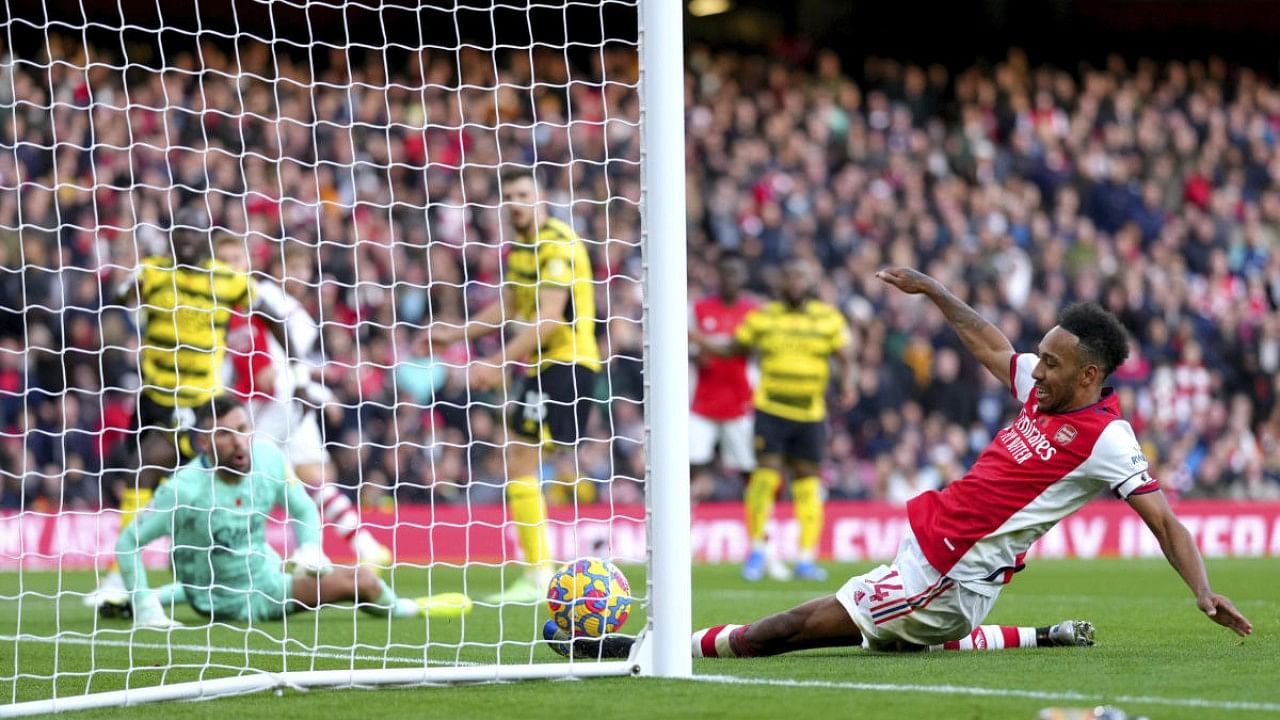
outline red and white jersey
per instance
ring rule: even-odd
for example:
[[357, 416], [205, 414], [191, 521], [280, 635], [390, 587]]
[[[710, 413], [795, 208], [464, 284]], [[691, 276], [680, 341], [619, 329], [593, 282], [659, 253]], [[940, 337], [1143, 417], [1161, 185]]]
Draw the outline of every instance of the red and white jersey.
[[[752, 411], [753, 392], [748, 375], [748, 360], [746, 356], [730, 356], [722, 357], [707, 355], [697, 367], [696, 383], [691, 408], [692, 412], [714, 421], [726, 421], [740, 418]], [[757, 307], [755, 303], [740, 297], [733, 305], [726, 305], [718, 295], [712, 295], [695, 302], [690, 320], [703, 335], [710, 336], [732, 337], [747, 314]]]
[[[227, 333], [229, 388], [243, 400], [269, 401], [287, 401], [293, 397], [297, 381], [290, 371], [290, 356], [269, 331], [265, 322], [256, 314], [247, 317], [242, 310], [232, 314]], [[319, 328], [304, 307], [274, 283], [260, 282], [257, 287], [258, 292], [269, 297], [282, 314], [278, 319], [286, 325], [289, 337], [299, 346], [293, 350], [296, 356], [303, 356], [312, 349], [319, 335]], [[267, 367], [274, 367], [275, 371], [271, 391], [267, 392], [254, 381], [260, 372]]]
[[992, 595], [1021, 568], [1028, 547], [1062, 519], [1079, 509], [1100, 491], [1109, 489], [1121, 498], [1158, 489], [1130, 424], [1122, 418], [1116, 394], [1108, 387], [1097, 404], [1063, 414], [1041, 413], [1034, 397], [1032, 372], [1038, 361], [1036, 354], [1018, 354], [1012, 358], [1010, 375], [1013, 395], [1025, 404], [1012, 424], [999, 432], [964, 477], [940, 491], [928, 491], [907, 502], [909, 523], [927, 560], [939, 573], [983, 594]]

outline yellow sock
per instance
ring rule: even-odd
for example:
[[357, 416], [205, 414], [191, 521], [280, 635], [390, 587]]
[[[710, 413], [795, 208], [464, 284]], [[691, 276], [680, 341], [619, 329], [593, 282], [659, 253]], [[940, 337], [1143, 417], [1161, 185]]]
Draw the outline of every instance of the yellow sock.
[[[125, 488], [122, 492], [120, 506], [120, 517], [119, 528], [121, 532], [132, 523], [139, 511], [147, 506], [151, 499], [153, 492], [150, 488]], [[113, 557], [108, 567], [108, 572], [115, 572], [119, 568], [114, 557]]]
[[792, 481], [791, 490], [794, 501], [795, 514], [800, 526], [799, 547], [801, 558], [815, 559], [824, 521], [824, 510], [821, 484], [818, 477], [810, 476]]
[[537, 477], [522, 476], [511, 479], [506, 486], [510, 519], [516, 523], [519, 542], [528, 562], [536, 568], [550, 561], [550, 545], [546, 527], [546, 506]]
[[122, 491], [120, 507], [120, 530], [126, 528], [134, 519], [140, 510], [148, 505], [152, 497], [153, 491], [148, 488], [127, 488]]
[[750, 538], [753, 542], [763, 542], [765, 538], [766, 524], [772, 513], [777, 492], [781, 484], [781, 474], [776, 470], [762, 467], [752, 471], [746, 490], [745, 497], [747, 526]]

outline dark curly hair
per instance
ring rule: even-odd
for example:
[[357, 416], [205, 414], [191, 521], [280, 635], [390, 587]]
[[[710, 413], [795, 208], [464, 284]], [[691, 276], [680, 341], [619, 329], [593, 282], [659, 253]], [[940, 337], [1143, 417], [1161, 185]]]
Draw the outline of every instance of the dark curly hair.
[[1080, 350], [1087, 362], [1096, 364], [1104, 371], [1104, 377], [1109, 376], [1128, 356], [1129, 348], [1126, 330], [1115, 316], [1092, 301], [1073, 304], [1062, 311], [1057, 324], [1078, 338]]
[[244, 407], [243, 401], [233, 395], [225, 392], [214, 396], [207, 402], [197, 405], [193, 413], [195, 417], [194, 428], [201, 430], [207, 430], [213, 427], [215, 419], [221, 418], [235, 409]]

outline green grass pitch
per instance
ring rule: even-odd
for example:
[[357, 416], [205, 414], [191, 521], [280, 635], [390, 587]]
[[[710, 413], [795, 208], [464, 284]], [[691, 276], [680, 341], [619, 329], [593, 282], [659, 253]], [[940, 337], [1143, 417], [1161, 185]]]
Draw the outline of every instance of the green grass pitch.
[[[1280, 716], [1280, 687], [1275, 680], [1280, 661], [1280, 560], [1211, 560], [1210, 570], [1216, 589], [1231, 596], [1255, 624], [1255, 635], [1243, 641], [1202, 618], [1175, 573], [1162, 560], [1036, 561], [1003, 593], [988, 623], [1039, 625], [1070, 618], [1087, 618], [1098, 626], [1096, 648], [937, 653], [903, 656], [873, 654], [854, 649], [817, 651], [770, 659], [695, 661], [696, 682], [625, 678], [582, 681], [551, 681], [426, 688], [263, 693], [213, 701], [78, 712], [66, 717], [194, 718], [375, 717], [523, 718], [640, 717], [812, 717], [822, 713], [860, 718], [1034, 718], [1041, 707], [1110, 704], [1153, 718], [1259, 718]], [[237, 674], [244, 665], [264, 670], [416, 666], [425, 659], [420, 645], [430, 636], [429, 663], [559, 661], [546, 647], [527, 645], [544, 618], [545, 608], [477, 609], [463, 621], [383, 620], [340, 608], [246, 628], [224, 627], [130, 634], [124, 622], [97, 621], [75, 596], [55, 601], [57, 589], [86, 591], [93, 582], [85, 573], [0, 574], [6, 596], [21, 585], [23, 600], [0, 604], [0, 704], [50, 697], [55, 671], [60, 695], [176, 681]], [[833, 580], [825, 585], [741, 582], [734, 566], [694, 566], [694, 626], [747, 621], [835, 589], [843, 577], [868, 569], [864, 565], [829, 565]], [[460, 589], [465, 578], [458, 570], [399, 568], [392, 579], [402, 595]], [[465, 588], [477, 597], [497, 586], [497, 570], [469, 569]], [[98, 628], [97, 642], [65, 635], [61, 642], [16, 640], [16, 634], [89, 633]], [[626, 568], [637, 595], [644, 586], [641, 567]], [[636, 629], [646, 620], [637, 606], [627, 628]], [[193, 625], [200, 619], [183, 608], [176, 617]]]

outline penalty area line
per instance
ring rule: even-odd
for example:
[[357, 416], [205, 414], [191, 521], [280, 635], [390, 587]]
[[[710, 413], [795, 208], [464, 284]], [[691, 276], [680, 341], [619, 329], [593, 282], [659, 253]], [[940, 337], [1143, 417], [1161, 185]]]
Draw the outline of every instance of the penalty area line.
[[278, 657], [282, 656], [368, 662], [380, 662], [415, 665], [474, 666], [473, 662], [432, 660], [419, 657], [341, 653], [315, 650], [300, 651], [294, 650], [273, 650], [262, 648], [224, 647], [192, 644], [158, 643], [72, 637], [45, 637], [26, 635], [20, 636], [0, 635], [0, 641], [9, 642], [91, 646], [197, 653]]
[[1108, 695], [1070, 691], [1058, 691], [942, 685], [843, 682], [758, 678], [724, 675], [693, 675], [691, 681], [719, 684], [753, 685], [783, 687], [918, 693], [927, 694], [1019, 698], [1054, 701], [1104, 702], [1142, 704], [1239, 711], [1280, 712], [1280, 703], [1220, 700], [1133, 695]]

